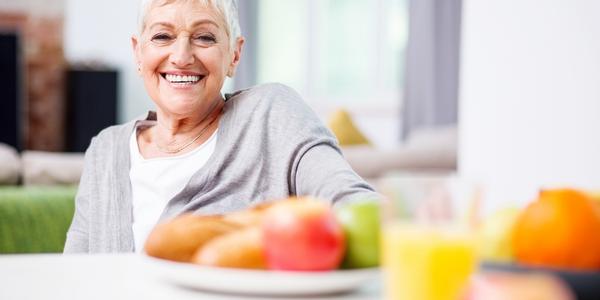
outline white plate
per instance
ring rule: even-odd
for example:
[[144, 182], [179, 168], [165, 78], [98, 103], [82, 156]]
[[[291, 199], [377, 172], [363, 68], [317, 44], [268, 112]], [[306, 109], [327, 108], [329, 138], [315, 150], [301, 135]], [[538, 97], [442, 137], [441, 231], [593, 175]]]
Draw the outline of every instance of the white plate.
[[185, 263], [174, 262], [145, 256], [147, 263], [158, 276], [178, 285], [208, 291], [250, 295], [281, 296], [299, 296], [320, 295], [349, 292], [378, 277], [380, 269], [376, 268], [349, 270], [340, 270], [325, 272], [304, 272], [270, 271], [236, 269], [209, 267]]

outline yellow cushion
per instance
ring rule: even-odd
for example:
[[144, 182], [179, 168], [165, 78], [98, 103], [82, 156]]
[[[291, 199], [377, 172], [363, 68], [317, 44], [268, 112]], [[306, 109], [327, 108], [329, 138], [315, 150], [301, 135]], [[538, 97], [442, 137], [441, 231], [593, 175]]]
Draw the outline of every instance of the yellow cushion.
[[370, 144], [369, 140], [366, 138], [354, 124], [350, 115], [346, 110], [340, 109], [335, 111], [329, 119], [328, 125], [329, 127], [337, 138], [341, 146], [352, 145], [357, 145]]

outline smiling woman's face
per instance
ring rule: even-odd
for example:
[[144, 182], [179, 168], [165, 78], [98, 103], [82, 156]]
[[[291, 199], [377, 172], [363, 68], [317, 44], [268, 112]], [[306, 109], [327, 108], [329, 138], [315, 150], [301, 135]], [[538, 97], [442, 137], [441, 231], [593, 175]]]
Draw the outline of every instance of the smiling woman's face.
[[205, 6], [197, 1], [176, 1], [170, 4], [152, 7], [147, 14], [143, 31], [139, 37], [133, 37], [132, 41], [135, 54], [145, 86], [149, 94], [160, 110], [166, 113], [179, 116], [187, 116], [206, 110], [212, 102], [221, 97], [220, 92], [226, 76], [232, 75], [238, 62], [243, 41], [238, 39], [235, 49], [231, 49], [224, 19], [209, 5]]

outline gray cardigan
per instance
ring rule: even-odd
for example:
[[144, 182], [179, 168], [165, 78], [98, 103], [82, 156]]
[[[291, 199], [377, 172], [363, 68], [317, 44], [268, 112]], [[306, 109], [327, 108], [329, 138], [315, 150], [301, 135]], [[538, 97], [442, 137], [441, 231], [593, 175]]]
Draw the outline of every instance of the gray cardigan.
[[[304, 104], [299, 95], [286, 86], [278, 84], [266, 84], [235, 93], [227, 98], [222, 117], [220, 121], [216, 147], [208, 162], [193, 175], [184, 189], [171, 199], [162, 214], [161, 220], [187, 212], [202, 214], [221, 214], [245, 208], [264, 201], [282, 199], [292, 195], [313, 195], [333, 202], [345, 201], [355, 198], [378, 198], [372, 188], [356, 174], [342, 157], [335, 138], [312, 111]], [[76, 198], [76, 208], [74, 218], [67, 234], [65, 253], [87, 252], [91, 253], [110, 252], [134, 252], [132, 225], [132, 201], [131, 197], [129, 139], [133, 131], [139, 126], [155, 121], [155, 114], [149, 114], [148, 118], [106, 128], [93, 138], [85, 156], [85, 164]]]

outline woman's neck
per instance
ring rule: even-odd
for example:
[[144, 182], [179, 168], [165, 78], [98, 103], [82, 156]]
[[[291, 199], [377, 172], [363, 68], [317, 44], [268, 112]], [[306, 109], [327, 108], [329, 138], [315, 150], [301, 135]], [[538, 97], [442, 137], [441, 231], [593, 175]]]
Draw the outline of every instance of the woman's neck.
[[198, 145], [204, 142], [211, 134], [218, 125], [218, 120], [222, 112], [224, 101], [220, 100], [215, 100], [205, 111], [186, 116], [174, 116], [157, 109], [157, 125], [152, 128], [149, 142], [155, 146], [157, 151], [167, 154], [174, 154], [186, 152], [185, 150], [193, 149], [194, 145]]
[[179, 136], [192, 135], [200, 128], [212, 119], [215, 115], [219, 115], [224, 103], [221, 99], [216, 99], [200, 112], [196, 112], [186, 115], [177, 115], [166, 112], [158, 108], [157, 111], [157, 126], [155, 126], [161, 137], [166, 138], [175, 138]]

